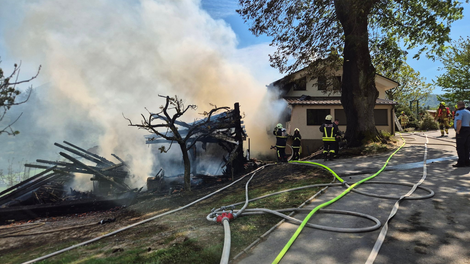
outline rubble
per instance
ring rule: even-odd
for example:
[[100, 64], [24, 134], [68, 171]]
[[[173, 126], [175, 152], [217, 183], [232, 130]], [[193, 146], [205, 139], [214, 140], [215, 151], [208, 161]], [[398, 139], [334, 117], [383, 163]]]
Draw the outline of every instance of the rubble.
[[[114, 154], [113, 155], [119, 162], [117, 164], [65, 141], [63, 142], [70, 147], [55, 143], [55, 145], [90, 162], [95, 163], [93, 167], [64, 152], [60, 152], [60, 155], [69, 161], [50, 161], [38, 159], [35, 164], [24, 164], [27, 167], [45, 170], [1, 192], [0, 193], [0, 223], [29, 219], [45, 216], [52, 216], [70, 214], [78, 214], [95, 210], [106, 210], [118, 206], [126, 206], [133, 202], [139, 190], [132, 189], [124, 183], [130, 177], [125, 162]], [[74, 173], [90, 174], [94, 190], [85, 192], [75, 190], [67, 186], [74, 180]]]

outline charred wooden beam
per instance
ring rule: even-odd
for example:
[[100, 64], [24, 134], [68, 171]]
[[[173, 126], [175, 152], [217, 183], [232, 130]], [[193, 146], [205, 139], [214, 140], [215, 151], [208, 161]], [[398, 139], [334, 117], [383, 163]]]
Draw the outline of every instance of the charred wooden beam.
[[[75, 173], [90, 174], [94, 174], [88, 170], [82, 167], [78, 167], [75, 163], [57, 162], [52, 161], [36, 160], [39, 162], [54, 164], [56, 164], [54, 171], [65, 173]], [[122, 179], [128, 177], [128, 172], [119, 168], [125, 165], [121, 163], [105, 168], [93, 166], [88, 166], [91, 168], [97, 170], [101, 172], [105, 175], [109, 177], [115, 177]], [[25, 167], [37, 168], [42, 169], [49, 169], [51, 166], [36, 164], [25, 164]]]
[[64, 157], [68, 159], [77, 165], [89, 171], [96, 176], [97, 176], [104, 180], [109, 182], [123, 190], [130, 190], [130, 187], [123, 183], [119, 183], [117, 182], [113, 179], [105, 175], [101, 172], [95, 169], [94, 169], [87, 165], [81, 162], [67, 154], [62, 152], [58, 153]]
[[53, 166], [55, 167], [50, 167], [46, 169], [46, 170], [35, 175], [13, 186], [12, 186], [1, 192], [0, 193], [0, 197], [5, 194], [15, 189], [20, 188], [24, 185], [36, 180], [37, 179], [42, 176], [55, 169], [57, 167]]
[[111, 166], [115, 164], [111, 162], [106, 160], [105, 162], [101, 161], [101, 160], [94, 157], [90, 155], [83, 153], [62, 145], [58, 143], [54, 143], [54, 145], [64, 149], [68, 151], [84, 158], [97, 164], [98, 165]]
[[77, 149], [83, 152], [100, 160], [104, 163], [113, 163], [111, 162], [105, 158], [93, 153], [79, 147], [69, 142], [65, 141], [63, 141], [64, 143]]
[[5, 195], [0, 198], [0, 206], [6, 204], [6, 203], [11, 201], [14, 199], [33, 191], [37, 188], [47, 183], [48, 182], [63, 176], [67, 174], [65, 174], [56, 172], [52, 172], [54, 173], [47, 174], [33, 182], [27, 183], [29, 184], [24, 185], [16, 190]]
[[26, 164], [23, 166], [31, 168], [46, 169], [48, 169], [52, 167], [50, 166], [45, 165], [33, 164]]
[[110, 154], [122, 163], [122, 165], [126, 165], [126, 161], [125, 163], [120, 157], [115, 154]]
[[44, 163], [49, 164], [62, 166], [66, 167], [71, 166], [75, 166], [73, 165], [75, 164], [71, 163], [56, 161], [51, 161], [39, 159], [37, 159], [36, 162], [40, 163]]

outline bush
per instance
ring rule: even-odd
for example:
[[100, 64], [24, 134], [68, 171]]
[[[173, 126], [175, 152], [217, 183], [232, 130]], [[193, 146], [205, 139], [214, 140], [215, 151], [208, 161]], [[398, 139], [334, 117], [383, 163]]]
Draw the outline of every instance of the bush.
[[389, 141], [392, 135], [391, 136], [390, 132], [382, 130], [381, 129], [380, 133], [383, 138], [388, 141]]
[[438, 124], [434, 119], [429, 113], [425, 113], [422, 120], [419, 123], [419, 129], [422, 130], [435, 130], [439, 129]]
[[418, 129], [420, 126], [420, 122], [417, 120], [415, 119], [411, 121], [407, 124], [406, 128], [413, 128]]

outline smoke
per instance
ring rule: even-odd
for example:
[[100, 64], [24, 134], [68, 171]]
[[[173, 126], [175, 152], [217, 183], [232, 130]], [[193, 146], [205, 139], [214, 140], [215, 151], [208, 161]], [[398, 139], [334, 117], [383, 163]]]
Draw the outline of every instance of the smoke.
[[[157, 112], [165, 100], [157, 95], [179, 96], [187, 104], [198, 104], [198, 110], [189, 113], [182, 118], [189, 122], [196, 118], [200, 118], [199, 113], [212, 108], [210, 104], [233, 107], [234, 102], [240, 102], [241, 111], [245, 113], [245, 123], [248, 134], [251, 139], [252, 155], [268, 151], [272, 140], [266, 134], [266, 127], [276, 124], [279, 112], [270, 103], [272, 99], [263, 83], [252, 73], [253, 69], [240, 59], [253, 50], [238, 50], [236, 35], [223, 20], [215, 20], [202, 10], [198, 0], [143, 0], [139, 1], [111, 0], [84, 1], [80, 0], [52, 0], [30, 1], [23, 0], [4, 3], [0, 12], [4, 35], [4, 44], [13, 57], [43, 65], [43, 69], [39, 77], [42, 82], [47, 82], [47, 89], [37, 90], [41, 108], [35, 110], [33, 117], [35, 129], [41, 130], [43, 138], [26, 138], [22, 140], [52, 142], [67, 140], [87, 148], [91, 142], [100, 147], [101, 155], [108, 158], [113, 153], [130, 162], [132, 173], [139, 176], [135, 186], [144, 186], [146, 177], [152, 174], [153, 155], [150, 147], [145, 145], [144, 132], [129, 126], [122, 114], [139, 124], [142, 114], [147, 115], [145, 108]], [[258, 71], [258, 76], [267, 77]], [[273, 81], [279, 76], [275, 76], [269, 81]]]

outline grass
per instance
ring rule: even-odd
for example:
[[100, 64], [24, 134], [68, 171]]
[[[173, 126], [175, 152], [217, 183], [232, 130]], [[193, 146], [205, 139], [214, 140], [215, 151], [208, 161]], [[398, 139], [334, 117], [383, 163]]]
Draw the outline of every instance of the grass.
[[[44, 260], [39, 263], [192, 263], [196, 264], [219, 263], [223, 245], [223, 228], [221, 224], [208, 222], [205, 218], [212, 208], [244, 201], [245, 197], [245, 190], [243, 186], [215, 196], [205, 201], [170, 216], [166, 216], [112, 236]], [[232, 257], [236, 255], [282, 219], [272, 215], [251, 215], [238, 218], [230, 223], [232, 239], [231, 252]], [[274, 179], [267, 178], [250, 186], [249, 197], [253, 198], [281, 190], [331, 181], [330, 177], [318, 177], [318, 171], [310, 169], [311, 173], [300, 175], [293, 173], [287, 177], [281, 177]], [[297, 207], [321, 188], [311, 188], [277, 195], [251, 202], [248, 208], [264, 208], [275, 209]], [[1, 263], [19, 263], [35, 258], [79, 242], [75, 241], [67, 243], [57, 243], [56, 247], [52, 248], [43, 245], [35, 248], [31, 253], [29, 249], [21, 249], [6, 252], [0, 259]], [[287, 173], [292, 167], [286, 167]], [[9, 259], [15, 255], [20, 257]]]

